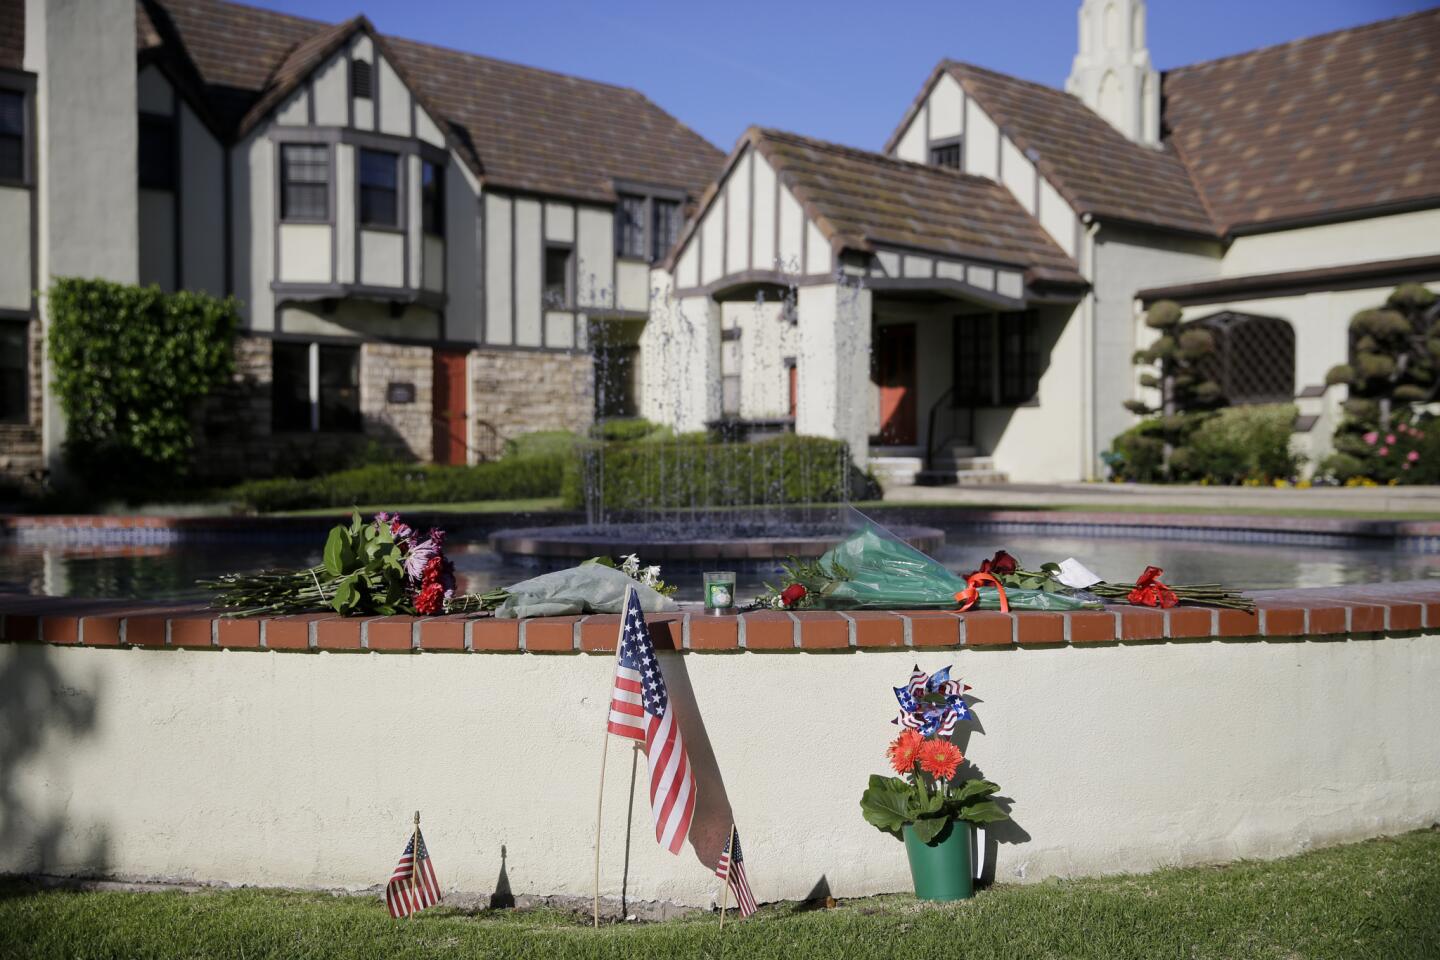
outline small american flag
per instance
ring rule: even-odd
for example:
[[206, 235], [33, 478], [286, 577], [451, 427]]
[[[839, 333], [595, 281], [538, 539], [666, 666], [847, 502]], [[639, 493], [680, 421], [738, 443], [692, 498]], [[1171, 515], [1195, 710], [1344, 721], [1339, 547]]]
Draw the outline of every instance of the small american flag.
[[395, 918], [404, 918], [417, 911], [434, 905], [442, 899], [431, 858], [419, 829], [418, 822], [386, 887], [385, 900], [391, 916]]
[[727, 882], [742, 916], [747, 918], [757, 910], [757, 905], [749, 886], [744, 866], [744, 860], [737, 828], [733, 827], [724, 850], [721, 855], [715, 871], [717, 877]]
[[680, 731], [669, 704], [666, 686], [636, 591], [627, 588], [624, 617], [619, 631], [617, 658], [607, 728], [609, 732], [645, 743], [652, 814], [657, 841], [673, 854], [679, 854], [691, 823], [696, 801], [696, 785]]

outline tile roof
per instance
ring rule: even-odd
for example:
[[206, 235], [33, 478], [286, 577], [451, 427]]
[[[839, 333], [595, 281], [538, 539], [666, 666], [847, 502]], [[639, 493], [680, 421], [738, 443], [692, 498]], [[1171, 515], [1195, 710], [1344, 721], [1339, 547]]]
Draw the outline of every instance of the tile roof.
[[[683, 188], [697, 195], [713, 177], [722, 159], [721, 152], [637, 91], [378, 34], [376, 40], [401, 75], [433, 111], [469, 165], [490, 185], [613, 203], [615, 178]], [[355, 29], [373, 30], [363, 17], [335, 25], [218, 0], [138, 0], [142, 11], [155, 21], [167, 21], [202, 81], [210, 109], [223, 129], [233, 133], [256, 121]], [[140, 47], [146, 49], [146, 31], [141, 29]], [[165, 35], [165, 23], [156, 22], [159, 34]]]
[[892, 246], [929, 251], [937, 254], [997, 260], [1027, 268], [1032, 280], [1084, 284], [1073, 260], [1051, 240], [1035, 219], [1022, 208], [1008, 190], [991, 180], [775, 130], [752, 128], [741, 138], [763, 154], [825, 235], [837, 247], [868, 251], [878, 246]]
[[25, 4], [24, 0], [0, 0], [0, 68], [23, 69], [24, 50]]
[[1163, 79], [1164, 116], [1173, 140], [1222, 230], [1440, 198], [1440, 7], [1426, 11], [1169, 71]]
[[948, 72], [1040, 170], [1077, 212], [1101, 218], [1213, 235], [1214, 226], [1180, 158], [1170, 149], [1152, 149], [1132, 142], [1070, 93], [969, 64], [948, 60], [940, 64], [885, 149], [891, 149], [939, 75]]

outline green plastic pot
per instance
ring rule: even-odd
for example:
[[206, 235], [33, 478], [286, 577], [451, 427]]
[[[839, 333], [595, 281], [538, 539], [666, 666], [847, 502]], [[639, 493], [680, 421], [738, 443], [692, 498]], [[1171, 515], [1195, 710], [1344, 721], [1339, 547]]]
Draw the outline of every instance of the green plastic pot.
[[969, 823], [952, 819], [930, 844], [924, 843], [915, 835], [912, 824], [903, 827], [904, 840], [911, 870], [915, 894], [920, 900], [949, 901], [967, 899], [973, 896], [971, 845], [971, 831]]

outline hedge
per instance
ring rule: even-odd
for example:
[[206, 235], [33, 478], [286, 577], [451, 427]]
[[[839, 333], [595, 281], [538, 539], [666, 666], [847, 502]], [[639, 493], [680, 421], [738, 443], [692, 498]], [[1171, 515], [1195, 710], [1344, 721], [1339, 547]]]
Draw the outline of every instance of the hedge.
[[367, 466], [306, 479], [281, 478], [248, 482], [230, 490], [230, 500], [259, 512], [380, 504], [460, 502], [486, 500], [552, 497], [559, 495], [568, 457], [553, 454], [510, 457], [474, 466], [442, 466], [423, 464], [392, 464]]
[[812, 437], [783, 436], [752, 443], [636, 443], [588, 444], [581, 446], [566, 470], [563, 495], [568, 507], [586, 506], [585, 481], [588, 477], [601, 494], [604, 509], [635, 509], [733, 506], [772, 503], [834, 502], [847, 498], [855, 481], [846, 443], [842, 441]]
[[47, 293], [50, 318], [49, 349], [55, 388], [67, 420], [66, 458], [75, 473], [98, 489], [111, 493], [133, 489], [149, 492], [176, 487], [189, 472], [194, 445], [193, 411], [197, 401], [225, 383], [233, 367], [232, 340], [237, 323], [237, 302], [188, 291], [165, 293], [156, 285], [141, 287], [94, 279], [58, 278]]

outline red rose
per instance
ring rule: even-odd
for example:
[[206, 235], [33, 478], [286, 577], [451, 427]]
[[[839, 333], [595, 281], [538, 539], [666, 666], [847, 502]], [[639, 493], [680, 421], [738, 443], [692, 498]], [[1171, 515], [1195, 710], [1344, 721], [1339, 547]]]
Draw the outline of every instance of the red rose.
[[1003, 550], [998, 550], [989, 564], [989, 572], [998, 576], [1014, 574], [1018, 568], [1018, 563], [1015, 558]]
[[782, 605], [787, 608], [792, 607], [807, 595], [807, 591], [805, 587], [799, 583], [795, 583], [785, 588], [780, 595]]
[[444, 589], [440, 583], [431, 581], [420, 590], [415, 599], [415, 607], [418, 614], [427, 616], [440, 613], [443, 607], [444, 595]]

